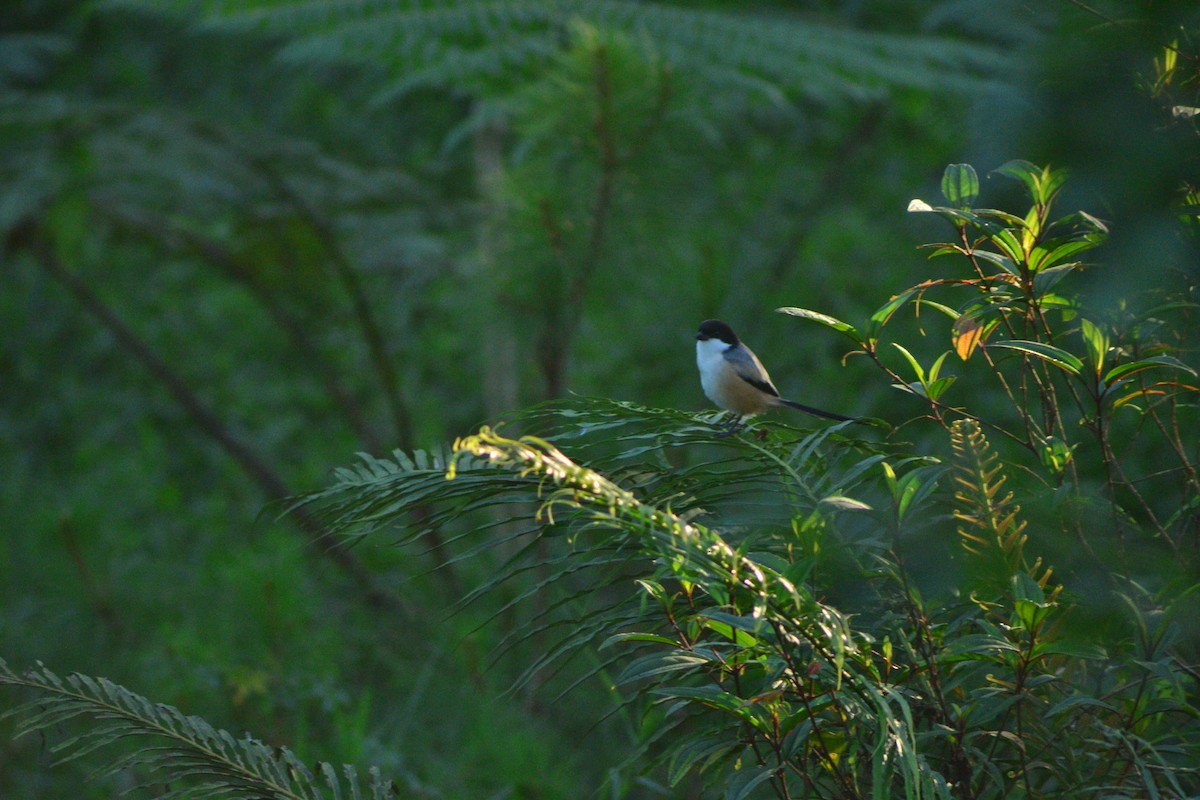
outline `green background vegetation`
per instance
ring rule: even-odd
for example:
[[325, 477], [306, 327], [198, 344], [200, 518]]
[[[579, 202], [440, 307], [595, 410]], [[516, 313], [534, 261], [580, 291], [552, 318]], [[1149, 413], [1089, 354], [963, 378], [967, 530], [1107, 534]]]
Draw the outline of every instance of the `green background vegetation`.
[[[501, 569], [506, 551], [478, 554], [449, 527], [400, 550], [403, 525], [342, 549], [320, 516], [285, 512], [287, 498], [323, 489], [356, 454], [438, 449], [511, 411], [576, 393], [692, 412], [707, 408], [696, 378], [691, 335], [705, 317], [727, 319], [766, 361], [783, 395], [833, 411], [903, 423], [929, 412], [919, 397], [898, 392], [834, 330], [772, 312], [799, 306], [858, 324], [896, 294], [944, 269], [917, 246], [948, 238], [946, 221], [904, 211], [914, 196], [938, 205], [944, 165], [964, 161], [979, 168], [981, 204], [1023, 215], [1030, 202], [1019, 183], [988, 172], [1015, 158], [1067, 170], [1054, 216], [1085, 209], [1112, 229], [1070, 290], [1113, 321], [1147, 289], [1192, 301], [1200, 262], [1181, 207], [1200, 180], [1196, 127], [1170, 109], [1196, 106], [1199, 16], [1190, 3], [949, 2], [679, 3], [79, 3], [24, 0], [0, 16], [0, 655], [16, 670], [41, 661], [57, 672], [99, 675], [228, 730], [292, 748], [302, 760], [378, 766], [415, 797], [582, 797], [605, 783], [632, 796], [693, 796], [697, 782], [674, 787], [625, 763], [651, 723], [619, 712], [604, 678], [558, 693], [587, 670], [514, 683], [549, 644], [537, 635], [499, 653], [496, 646], [521, 625], [520, 584], [503, 583], [453, 615], [447, 612]], [[87, 759], [53, 767], [52, 735], [12, 737], [17, 718], [0, 721], [0, 797], [111, 797], [135, 778], [126, 773], [90, 780]], [[1100, 553], [1185, 595], [1195, 582], [1196, 521], [1184, 513], [1174, 558], [1150, 545]], [[907, 452], [946, 457], [951, 445], [943, 428], [919, 419], [886, 440]], [[923, 365], [951, 345], [907, 310], [890, 324]], [[997, 421], [1003, 412], [995, 387], [963, 377], [945, 401]], [[1167, 454], [1163, 441], [1133, 436], [1122, 462], [1132, 476], [1151, 473]], [[1195, 367], [1196, 315], [1171, 316], [1172, 354]], [[933, 551], [910, 566], [930, 592], [954, 582]], [[1182, 611], [1181, 662], [1195, 664], [1200, 631]], [[1182, 409], [1182, 441], [1196, 464], [1195, 409]], [[1071, 542], [1038, 540], [1052, 564], [1071, 563]], [[1190, 501], [1170, 492], [1151, 498], [1164, 519]], [[1081, 602], [1085, 624], [1110, 625], [1110, 607]], [[1038, 462], [993, 440], [1019, 476]], [[1165, 48], [1180, 52], [1175, 80], [1163, 81]], [[1078, 570], [1077, 594], [1105, 577]], [[907, 361], [890, 351], [885, 362], [906, 375]], [[1104, 476], [1085, 472], [1079, 482], [1100, 488]]]

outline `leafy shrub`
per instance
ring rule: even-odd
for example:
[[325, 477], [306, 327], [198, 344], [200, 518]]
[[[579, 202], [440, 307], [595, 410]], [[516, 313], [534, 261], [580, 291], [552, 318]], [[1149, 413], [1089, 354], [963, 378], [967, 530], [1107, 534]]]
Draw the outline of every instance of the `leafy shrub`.
[[[519, 611], [498, 648], [525, 658], [523, 682], [544, 693], [596, 679], [608, 682], [640, 742], [628, 765], [612, 774], [615, 791], [645, 772], [694, 794], [702, 783], [729, 797], [1188, 797], [1200, 792], [1200, 730], [1188, 619], [1197, 545], [1196, 386], [1170, 320], [1195, 308], [1166, 298], [1142, 309], [1132, 302], [1107, 317], [1066, 292], [1107, 227], [1089, 214], [1050, 216], [1063, 175], [1015, 161], [997, 171], [1022, 182], [1032, 201], [1024, 215], [975, 207], [979, 178], [964, 164], [947, 168], [942, 207], [915, 200], [911, 209], [949, 219], [956, 239], [932, 248], [964, 269], [903, 290], [857, 327], [814, 310], [782, 309], [846, 335], [895, 387], [918, 399], [946, 444], [944, 458], [851, 437], [851, 422], [810, 432], [771, 422], [719, 439], [711, 417], [596, 399], [565, 401], [526, 411], [517, 422], [537, 435], [510, 437], [487, 426], [443, 454], [397, 454], [338, 471], [334, 486], [299, 502], [353, 538], [404, 525], [408, 544], [445, 530], [456, 560], [495, 550], [503, 564], [463, 602], [489, 597], [496, 616]], [[63, 681], [42, 667], [20, 675], [0, 663], [0, 682], [36, 691], [23, 716], [24, 731], [41, 730], [85, 713], [98, 721], [60, 748], [77, 757], [132, 734], [156, 736], [165, 746], [137, 748], [114, 765], [158, 768], [166, 796], [311, 797], [363, 791], [357, 772], [320, 765], [311, 772], [287, 751], [236, 738], [105, 682], [76, 675]], [[946, 319], [946, 350], [926, 359], [915, 343], [881, 346], [908, 305]], [[978, 409], [951, 405], [957, 380], [993, 381], [992, 403]], [[374, 774], [364, 787], [380, 798], [399, 791]], [[952, 306], [933, 294], [965, 297]]]

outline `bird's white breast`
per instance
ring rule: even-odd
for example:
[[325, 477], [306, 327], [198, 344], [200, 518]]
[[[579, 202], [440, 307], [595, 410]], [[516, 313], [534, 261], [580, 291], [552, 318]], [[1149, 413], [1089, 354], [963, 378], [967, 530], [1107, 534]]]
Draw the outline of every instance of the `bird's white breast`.
[[721, 405], [718, 395], [718, 383], [723, 370], [727, 369], [723, 353], [730, 346], [716, 338], [696, 341], [696, 350], [697, 364], [700, 375], [702, 387], [707, 397], [715, 403]]

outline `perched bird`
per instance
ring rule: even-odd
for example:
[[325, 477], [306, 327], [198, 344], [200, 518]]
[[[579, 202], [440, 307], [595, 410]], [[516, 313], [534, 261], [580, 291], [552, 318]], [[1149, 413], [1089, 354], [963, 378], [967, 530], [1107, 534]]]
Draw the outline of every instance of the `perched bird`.
[[816, 416], [839, 421], [851, 421], [852, 418], [821, 410], [781, 398], [762, 364], [752, 351], [741, 342], [728, 324], [718, 320], [707, 320], [700, 325], [696, 338], [697, 363], [704, 393], [714, 404], [743, 418], [760, 414], [771, 408], [783, 406], [797, 409]]

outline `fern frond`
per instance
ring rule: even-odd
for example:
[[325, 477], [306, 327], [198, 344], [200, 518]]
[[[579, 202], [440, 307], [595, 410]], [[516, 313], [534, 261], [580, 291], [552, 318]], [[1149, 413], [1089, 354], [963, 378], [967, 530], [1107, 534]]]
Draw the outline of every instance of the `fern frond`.
[[[662, 507], [647, 504], [636, 495], [595, 470], [575, 462], [551, 444], [533, 435], [509, 440], [486, 427], [454, 444], [456, 453], [486, 460], [494, 466], [515, 473], [537, 489], [539, 518], [552, 525], [569, 517], [587, 529], [613, 534], [631, 544], [630, 553], [659, 565], [666, 575], [686, 586], [728, 587], [735, 592], [745, 590], [749, 603], [779, 603], [779, 620], [791, 625], [819, 625], [839, 663], [856, 646], [845, 622], [836, 612], [817, 603], [802, 589], [728, 542], [718, 532], [687, 520]], [[446, 478], [456, 480], [458, 467], [452, 464]], [[735, 601], [732, 596], [718, 599], [718, 604], [726, 606]]]
[[[621, 31], [636, 39], [648, 39], [665, 59], [709, 91], [735, 83], [741, 88], [757, 85], [770, 95], [781, 91], [821, 101], [873, 97], [889, 87], [973, 88], [999, 74], [1008, 59], [993, 46], [934, 36], [899, 36], [855, 30], [800, 17], [726, 13], [671, 4], [614, 0], [450, 0], [435, 2], [416, 0], [258, 0], [254, 2], [204, 2], [202, 14], [207, 24], [262, 31], [288, 40], [279, 57], [293, 63], [312, 64], [333, 60], [359, 60], [382, 66], [399, 78], [381, 94], [393, 95], [403, 87], [427, 83], [486, 91], [486, 85], [519, 75], [546, 62], [561, 45], [563, 32], [574, 22]], [[194, 12], [193, 0], [121, 0], [119, 4]]]
[[[723, 439], [709, 416], [599, 399], [575, 399], [547, 404], [515, 419], [522, 429], [541, 434], [509, 437], [490, 427], [457, 441], [449, 460], [402, 456], [386, 461], [371, 459], [338, 474], [342, 483], [308, 501], [347, 527], [366, 532], [408, 521], [412, 503], [421, 503], [421, 525], [469, 524], [456, 541], [473, 555], [502, 543], [508, 555], [467, 598], [500, 593], [492, 616], [517, 620], [496, 647], [496, 654], [533, 642], [516, 686], [558, 678], [572, 658], [588, 652], [592, 662], [563, 676], [564, 690], [598, 675], [630, 695], [621, 703], [645, 703], [667, 710], [667, 718], [643, 746], [672, 761], [674, 776], [704, 766], [734, 794], [751, 782], [788, 781], [789, 758], [810, 761], [820, 775], [839, 769], [830, 741], [869, 741], [879, 759], [873, 778], [880, 793], [922, 786], [931, 779], [915, 758], [914, 729], [906, 697], [879, 685], [869, 637], [852, 627], [849, 615], [819, 600], [806, 582], [817, 553], [796, 546], [795, 518], [832, 520], [847, 507], [881, 457], [827, 427], [813, 434], [771, 424]], [[760, 758], [738, 729], [773, 735], [779, 718], [796, 726], [791, 754]], [[714, 729], [727, 732], [722, 758], [697, 757]], [[729, 509], [728, 496], [755, 494], [762, 507]]]
[[[755, 528], [790, 525], [796, 518], [830, 518], [845, 506], [838, 504], [861, 488], [882, 456], [859, 441], [842, 438], [835, 425], [810, 432], [778, 424], [762, 425], [763, 438], [752, 431], [735, 437], [720, 438], [710, 416], [598, 398], [576, 398], [540, 405], [512, 419], [513, 424], [535, 432], [575, 461], [610, 477], [614, 484], [639, 496], [657, 498], [677, 516], [718, 521], [726, 536], [737, 538]], [[494, 516], [508, 518], [541, 503], [536, 484], [496, 470], [485, 458], [471, 458], [461, 451], [454, 456], [454, 481], [446, 481], [447, 454], [409, 456], [397, 451], [391, 460], [364, 456], [361, 464], [336, 471], [334, 485], [297, 501], [320, 512], [330, 526], [355, 537], [393, 526], [411, 528], [405, 511], [422, 505], [422, 529], [440, 527], [476, 509], [492, 509]], [[411, 541], [423, 531], [408, 529], [403, 541]], [[483, 547], [487, 537], [475, 535]]]
[[957, 507], [952, 514], [960, 523], [958, 530], [963, 548], [974, 555], [999, 557], [1008, 576], [1022, 571], [1034, 579], [1040, 587], [1045, 588], [1050, 581], [1052, 568], [1043, 568], [1041, 558], [1028, 565], [1023, 553], [1028, 537], [1026, 533], [1027, 521], [1020, 519], [1020, 506], [1014, 502], [1012, 491], [1001, 495], [1006, 479], [998, 454], [991, 450], [990, 444], [977, 422], [967, 419], [955, 420], [951, 428], [951, 442], [954, 454], [954, 480], [958, 488], [954, 495]]
[[[515, 641], [584, 616], [597, 600], [593, 588], [645, 570], [646, 559], [725, 574], [734, 562], [711, 563], [713, 548], [731, 555], [753, 542], [758, 551], [787, 553], [793, 518], [831, 520], [843, 507], [824, 501], [853, 494], [880, 455], [874, 454], [843, 467], [856, 446], [828, 429], [805, 435], [784, 426], [773, 426], [763, 442], [755, 434], [723, 438], [705, 416], [599, 399], [578, 399], [547, 404], [516, 419], [521, 428], [541, 431], [543, 438], [508, 440], [493, 431], [459, 443], [453, 457], [395, 454], [391, 461], [364, 456], [361, 464], [337, 472], [337, 484], [299, 501], [321, 515], [334, 528], [357, 538], [392, 526], [405, 529], [401, 542], [411, 542], [430, 529], [462, 531], [446, 539], [458, 560], [472, 559], [487, 549], [505, 554], [505, 561], [460, 602], [465, 606], [516, 577], [545, 574], [558, 577], [566, 599], [529, 613], [511, 634]], [[700, 516], [722, 524], [721, 544], [682, 547]], [[539, 578], [496, 614], [541, 592], [549, 585]], [[654, 506], [645, 505], [642, 497], [660, 498]], [[788, 531], [786, 537], [768, 535], [772, 531]]]
[[[487, 428], [456, 443], [455, 449], [537, 482], [542, 496], [541, 515], [548, 519], [562, 510], [624, 534], [636, 551], [659, 567], [641, 586], [662, 607], [658, 612], [676, 626], [676, 638], [646, 631], [647, 620], [635, 613], [618, 620], [605, 613], [589, 619], [596, 633], [607, 627], [611, 642], [645, 642], [649, 647], [626, 659], [617, 684], [639, 687], [641, 692], [671, 703], [674, 710], [714, 712], [761, 734], [778, 734], [781, 717], [807, 721], [801, 729], [811, 732], [808, 758], [834, 772], [837, 762], [821, 739], [858, 717], [879, 721], [877, 728], [854, 730], [854, 735], [878, 738], [874, 751], [878, 781], [917, 792], [931, 789], [930, 769], [916, 758], [911, 711], [903, 695], [879, 684], [871, 670], [868, 641], [854, 631], [845, 615], [821, 602], [772, 566], [733, 547], [719, 534], [638, 499], [636, 494], [569, 458], [546, 441], [532, 437], [506, 439]], [[734, 762], [746, 758], [744, 769], [722, 762], [729, 795], [771, 780], [784, 782], [790, 756], [763, 757], [748, 745], [732, 746], [746, 736], [730, 735], [724, 739]], [[671, 771], [677, 775], [697, 764], [687, 755], [706, 745], [714, 726], [708, 721], [700, 735], [680, 733]], [[808, 665], [808, 677], [797, 678], [797, 664]], [[810, 694], [829, 698], [816, 707], [809, 702]], [[630, 625], [642, 625], [642, 633], [629, 632]], [[686, 602], [670, 587], [682, 587]]]
[[287, 748], [274, 748], [250, 737], [239, 739], [173, 707], [152, 702], [106, 679], [73, 674], [63, 678], [41, 666], [18, 675], [0, 658], [0, 686], [18, 687], [35, 692], [36, 698], [5, 712], [3, 716], [17, 718], [17, 736], [48, 730], [77, 717], [87, 716], [93, 720], [85, 732], [53, 746], [61, 762], [90, 755], [95, 751], [130, 739], [146, 742], [109, 763], [104, 774], [130, 769], [163, 775], [163, 785], [154, 786], [157, 798], [212, 798], [216, 800], [309, 800], [368, 796], [375, 800], [388, 800], [399, 796], [396, 786], [372, 767], [365, 785], [354, 767], [345, 765], [339, 773], [330, 763], [319, 764], [316, 775]]

